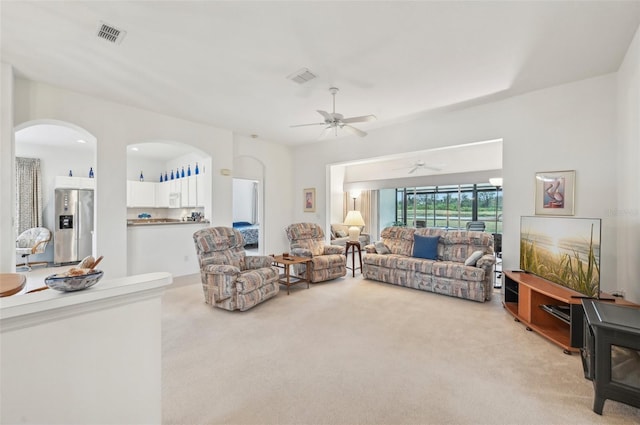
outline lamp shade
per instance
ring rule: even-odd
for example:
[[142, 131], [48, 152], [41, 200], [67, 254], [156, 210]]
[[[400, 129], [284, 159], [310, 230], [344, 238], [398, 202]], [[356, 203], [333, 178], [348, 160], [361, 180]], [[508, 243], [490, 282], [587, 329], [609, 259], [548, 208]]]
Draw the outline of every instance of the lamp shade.
[[349, 211], [345, 219], [344, 223], [345, 225], [354, 226], [363, 226], [366, 224], [365, 223], [361, 214], [359, 211]]
[[348, 230], [349, 234], [349, 241], [359, 241], [360, 231], [360, 226], [364, 226], [365, 223], [360, 212], [353, 210], [349, 211], [345, 219], [344, 224], [350, 226]]

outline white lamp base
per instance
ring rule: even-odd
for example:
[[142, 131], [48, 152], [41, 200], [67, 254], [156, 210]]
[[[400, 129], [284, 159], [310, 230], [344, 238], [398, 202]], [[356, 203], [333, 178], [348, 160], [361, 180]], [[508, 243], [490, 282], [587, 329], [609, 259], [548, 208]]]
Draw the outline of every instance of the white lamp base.
[[360, 232], [360, 227], [356, 226], [350, 226], [348, 230], [349, 236], [349, 240], [352, 241], [359, 241]]

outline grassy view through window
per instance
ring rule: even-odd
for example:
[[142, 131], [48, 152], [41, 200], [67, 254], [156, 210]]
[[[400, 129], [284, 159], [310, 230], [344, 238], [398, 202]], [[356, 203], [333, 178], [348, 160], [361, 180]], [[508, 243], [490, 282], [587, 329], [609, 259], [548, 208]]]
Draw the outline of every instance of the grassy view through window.
[[468, 221], [485, 221], [485, 231], [492, 233], [502, 233], [502, 192], [489, 184], [463, 185], [405, 188], [396, 188], [396, 223], [412, 227], [437, 227], [455, 229], [465, 229]]

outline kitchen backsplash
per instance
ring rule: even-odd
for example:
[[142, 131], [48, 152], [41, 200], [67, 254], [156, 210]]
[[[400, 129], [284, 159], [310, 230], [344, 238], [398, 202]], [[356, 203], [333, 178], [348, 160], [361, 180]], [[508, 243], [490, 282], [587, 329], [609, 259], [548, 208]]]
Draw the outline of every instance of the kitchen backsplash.
[[127, 219], [136, 219], [141, 214], [147, 213], [151, 215], [151, 218], [159, 218], [182, 219], [185, 217], [191, 217], [191, 212], [200, 212], [204, 217], [204, 208], [199, 207], [197, 208], [127, 208]]

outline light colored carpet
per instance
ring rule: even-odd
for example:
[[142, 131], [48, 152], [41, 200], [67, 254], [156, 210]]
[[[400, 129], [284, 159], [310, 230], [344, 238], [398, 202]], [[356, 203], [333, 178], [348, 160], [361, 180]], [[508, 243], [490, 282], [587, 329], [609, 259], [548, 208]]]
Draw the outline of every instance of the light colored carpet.
[[614, 401], [606, 400], [603, 417], [592, 412], [593, 384], [584, 378], [579, 355], [566, 356], [561, 349], [517, 323], [502, 308], [499, 289], [491, 302], [483, 304], [366, 280], [359, 276], [293, 288], [289, 296], [282, 289], [276, 297], [246, 312], [229, 312], [205, 305], [198, 275], [176, 279], [163, 297], [163, 424], [621, 424], [640, 424], [640, 410]]

